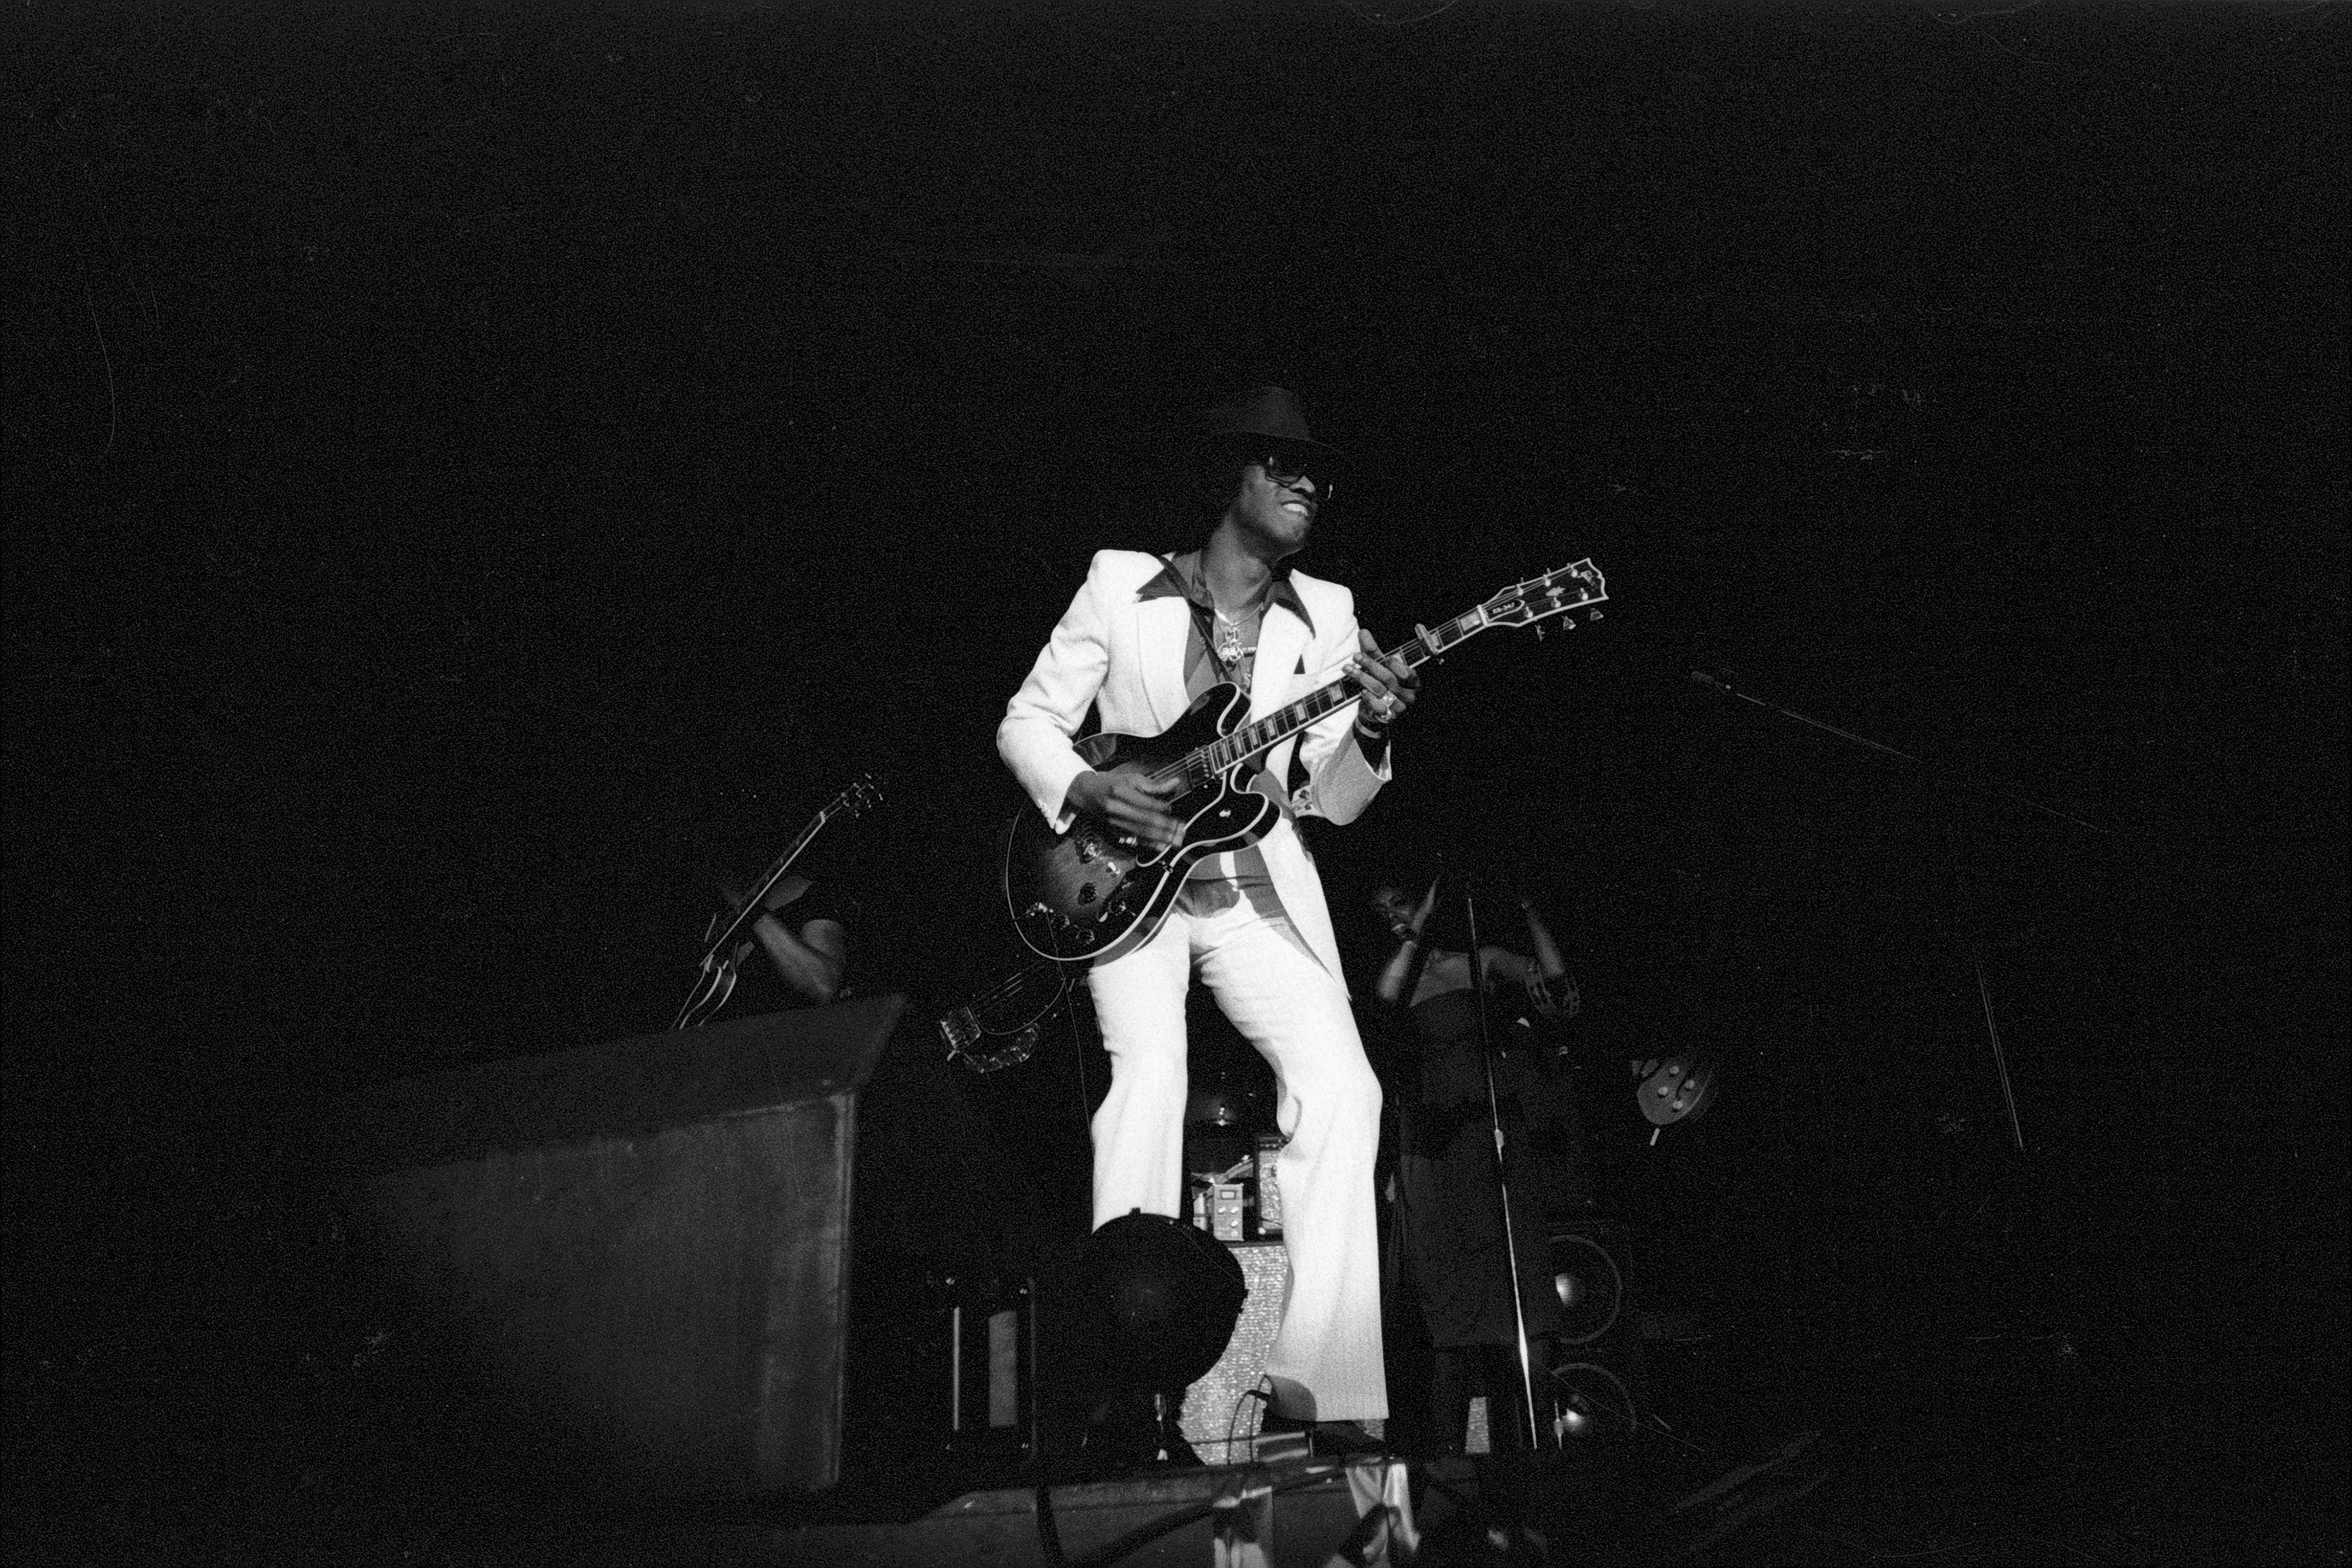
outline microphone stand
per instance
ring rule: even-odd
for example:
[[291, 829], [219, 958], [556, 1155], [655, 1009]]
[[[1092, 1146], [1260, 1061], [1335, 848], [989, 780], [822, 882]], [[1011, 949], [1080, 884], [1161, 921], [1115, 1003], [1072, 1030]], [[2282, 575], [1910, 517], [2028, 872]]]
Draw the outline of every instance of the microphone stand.
[[[1750, 706], [1916, 766], [1934, 777], [1939, 770], [1918, 757], [1737, 690], [1727, 677], [1701, 670], [1691, 670], [1688, 678]], [[2021, 1155], [2027, 1150], [1984, 967], [1982, 943], [1971, 940], [1969, 949], [1971, 964], [2013, 1145]], [[1979, 786], [2031, 810], [2104, 835], [2110, 830], [1993, 783]], [[1953, 874], [1957, 878], [1957, 848], [1950, 843], [1950, 828], [1947, 821], [1947, 851], [1955, 862]]]
[[[1494, 1046], [1491, 1039], [1486, 994], [1486, 968], [1477, 922], [1474, 881], [1465, 873], [1462, 879], [1462, 894], [1468, 930], [1470, 973], [1492, 1134], [1496, 1185], [1502, 1219], [1530, 1454], [1543, 1448], [1532, 1373], [1532, 1361], [1521, 1290], [1521, 1273], [1506, 1161], [1507, 1139], [1500, 1114]], [[1495, 1402], [1489, 1395], [1490, 1431]]]
[[[1695, 669], [1687, 675], [1691, 681], [1712, 688], [1748, 705], [1931, 771], [1937, 771], [1932, 765], [1911, 754], [1755, 697], [1735, 688], [1725, 676]], [[2106, 834], [2110, 830], [2042, 802], [2032, 800], [1990, 780], [1984, 787], [2015, 804], [2042, 814], [2095, 832]]]

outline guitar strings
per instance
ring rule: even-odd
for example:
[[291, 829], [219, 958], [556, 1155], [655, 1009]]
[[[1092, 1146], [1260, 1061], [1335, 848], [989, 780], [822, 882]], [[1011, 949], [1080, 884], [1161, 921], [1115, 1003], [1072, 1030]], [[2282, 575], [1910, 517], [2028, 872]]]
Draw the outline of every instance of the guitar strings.
[[[1361, 691], [1349, 691], [1344, 679], [1327, 685], [1279, 711], [1157, 769], [1150, 776], [1156, 780], [1175, 778], [1190, 779], [1191, 767], [1196, 758], [1205, 762], [1204, 773], [1214, 775], [1278, 743], [1295, 730], [1361, 697]], [[1426, 643], [1419, 636], [1379, 655], [1383, 660], [1405, 658], [1409, 669], [1417, 667], [1455, 640], [1454, 633], [1468, 617], [1465, 614], [1441, 624]]]
[[[1150, 776], [1155, 781], [1178, 777], [1192, 785], [1192, 763], [1202, 761], [1205, 775], [1213, 776], [1276, 744], [1298, 728], [1361, 697], [1361, 691], [1348, 691], [1344, 679], [1322, 688], [1294, 704], [1155, 770]], [[1553, 602], [1538, 619], [1606, 599], [1605, 587], [1589, 558], [1516, 586], [1508, 594], [1518, 602], [1541, 596]], [[1488, 605], [1508, 601], [1499, 595], [1379, 655], [1383, 661], [1402, 657], [1412, 669], [1495, 621]], [[1574, 580], [1586, 591], [1572, 603], [1562, 603], [1562, 580]]]
[[[1038, 971], [1028, 968], [1008, 977], [973, 1000], [968, 1007], [975, 1009], [1002, 1001], [1018, 993]], [[1052, 996], [1020, 1028], [1043, 1018], [1060, 1001], [1068, 986], [1067, 977], [1056, 967]]]

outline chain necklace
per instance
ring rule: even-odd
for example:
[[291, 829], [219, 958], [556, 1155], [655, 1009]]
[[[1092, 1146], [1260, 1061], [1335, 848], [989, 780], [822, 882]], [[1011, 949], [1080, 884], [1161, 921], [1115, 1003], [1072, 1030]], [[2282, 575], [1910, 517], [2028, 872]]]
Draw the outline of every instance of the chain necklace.
[[1255, 643], [1244, 643], [1244, 628], [1254, 625], [1261, 615], [1273, 584], [1271, 577], [1254, 596], [1252, 604], [1239, 616], [1229, 616], [1216, 605], [1213, 594], [1208, 586], [1204, 573], [1196, 561], [1194, 570], [1202, 596], [1208, 600], [1219, 631], [1215, 652], [1220, 662], [1230, 671], [1255, 652]]
[[1255, 643], [1244, 646], [1243, 640], [1244, 626], [1254, 623], [1257, 618], [1258, 611], [1254, 609], [1238, 620], [1230, 619], [1220, 611], [1215, 611], [1213, 604], [1213, 611], [1221, 628], [1217, 648], [1219, 660], [1230, 668], [1239, 664], [1244, 657], [1255, 651]]

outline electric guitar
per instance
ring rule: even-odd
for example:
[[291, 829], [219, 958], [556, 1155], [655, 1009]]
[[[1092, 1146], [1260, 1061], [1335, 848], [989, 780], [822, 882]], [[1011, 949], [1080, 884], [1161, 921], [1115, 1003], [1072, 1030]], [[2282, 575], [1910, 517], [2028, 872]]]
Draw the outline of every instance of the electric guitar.
[[[1212, 687], [1168, 730], [1151, 738], [1102, 732], [1076, 744], [1090, 769], [1182, 780], [1183, 791], [1167, 803], [1183, 827], [1177, 845], [1147, 849], [1103, 818], [1081, 811], [1066, 831], [1053, 832], [1033, 809], [1018, 812], [1003, 834], [1003, 886], [1008, 911], [1023, 941], [1039, 956], [1060, 962], [1112, 958], [1149, 940], [1172, 906], [1192, 865], [1210, 854], [1245, 847], [1264, 835], [1281, 813], [1278, 804], [1244, 779], [1252, 761], [1308, 725], [1359, 700], [1360, 689], [1342, 678], [1253, 723], [1244, 723], [1248, 699], [1231, 683]], [[1474, 609], [1415, 636], [1384, 655], [1415, 667], [1490, 627], [1530, 625], [1606, 600], [1604, 577], [1589, 558], [1501, 591]]]
[[764, 874], [705, 952], [697, 982], [670, 1027], [673, 1030], [706, 1025], [730, 997], [738, 978], [736, 950], [766, 908], [763, 901], [821, 831], [831, 820], [844, 815], [854, 818], [881, 800], [880, 789], [869, 775], [862, 775], [819, 810], [773, 865]]

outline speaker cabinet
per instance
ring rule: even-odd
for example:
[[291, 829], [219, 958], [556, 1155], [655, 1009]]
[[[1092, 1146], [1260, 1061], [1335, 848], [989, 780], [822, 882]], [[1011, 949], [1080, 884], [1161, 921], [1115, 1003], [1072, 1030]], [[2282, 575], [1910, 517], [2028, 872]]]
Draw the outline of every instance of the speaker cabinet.
[[[1536, 1369], [1551, 1398], [1538, 1400], [1552, 1428], [1548, 1440], [1569, 1451], [1581, 1446], [1615, 1446], [1632, 1437], [1647, 1416], [1649, 1396], [1638, 1312], [1633, 1305], [1632, 1253], [1622, 1230], [1596, 1219], [1553, 1223], [1546, 1241], [1551, 1283], [1563, 1306], [1564, 1324], [1547, 1365]], [[1493, 1447], [1490, 1422], [1500, 1417], [1486, 1396], [1473, 1400], [1465, 1451], [1485, 1454]], [[1519, 1395], [1515, 1375], [1510, 1398]], [[1516, 1415], [1524, 1433], [1525, 1416]]]
[[1555, 1433], [1563, 1449], [1581, 1443], [1615, 1445], [1633, 1437], [1645, 1417], [1648, 1395], [1639, 1314], [1634, 1304], [1633, 1253], [1624, 1232], [1597, 1220], [1553, 1225], [1549, 1239], [1553, 1286], [1562, 1302], [1566, 1322], [1549, 1369]]
[[488, 1064], [388, 1086], [369, 1096], [351, 1116], [350, 1166], [392, 1277], [512, 1430], [547, 1445], [546, 1462], [672, 1494], [740, 1494], [829, 1487], [840, 1478], [853, 1164], [858, 1141], [857, 1099], [890, 1039], [903, 1003], [894, 995]]

